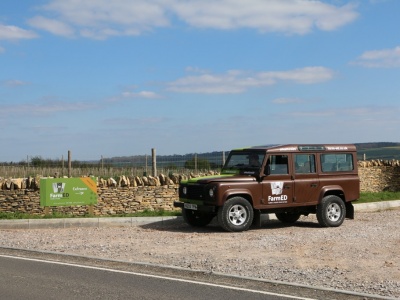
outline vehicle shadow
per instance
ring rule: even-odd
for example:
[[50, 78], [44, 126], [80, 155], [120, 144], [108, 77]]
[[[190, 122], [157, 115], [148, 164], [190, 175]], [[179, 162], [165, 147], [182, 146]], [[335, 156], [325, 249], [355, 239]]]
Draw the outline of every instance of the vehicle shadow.
[[[187, 224], [181, 219], [175, 219], [159, 221], [138, 226], [144, 229], [150, 229], [154, 230], [163, 231], [195, 233], [206, 233], [227, 232], [219, 226], [216, 216], [210, 223], [210, 224], [204, 227], [194, 227]], [[260, 223], [252, 225], [249, 230], [277, 230], [289, 227], [300, 228], [321, 228], [321, 226], [316, 222], [312, 220], [299, 220], [295, 223], [287, 224], [275, 219], [262, 219]]]

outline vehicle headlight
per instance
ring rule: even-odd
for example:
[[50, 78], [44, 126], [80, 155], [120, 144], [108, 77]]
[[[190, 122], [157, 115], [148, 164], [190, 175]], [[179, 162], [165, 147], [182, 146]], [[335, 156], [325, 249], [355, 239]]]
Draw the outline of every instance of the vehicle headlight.
[[185, 196], [187, 193], [187, 187], [183, 187], [182, 190], [182, 192]]
[[214, 189], [212, 188], [210, 189], [209, 190], [209, 195], [212, 199], [214, 196]]

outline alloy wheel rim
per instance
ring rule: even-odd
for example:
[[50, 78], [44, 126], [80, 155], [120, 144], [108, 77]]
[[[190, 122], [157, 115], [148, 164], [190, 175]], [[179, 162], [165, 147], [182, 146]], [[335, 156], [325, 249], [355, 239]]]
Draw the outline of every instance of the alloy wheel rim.
[[243, 206], [239, 205], [234, 205], [230, 208], [229, 213], [229, 221], [236, 226], [241, 225], [246, 222], [247, 216], [247, 212], [245, 208]]
[[336, 203], [333, 203], [329, 205], [327, 209], [327, 216], [330, 221], [334, 221], [335, 222], [339, 220], [341, 216], [341, 210], [340, 206]]

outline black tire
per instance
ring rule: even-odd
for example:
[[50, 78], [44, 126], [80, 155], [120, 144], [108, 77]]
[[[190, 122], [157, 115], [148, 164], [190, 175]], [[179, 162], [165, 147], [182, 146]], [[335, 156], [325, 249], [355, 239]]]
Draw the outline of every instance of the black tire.
[[214, 215], [200, 213], [194, 210], [190, 210], [188, 209], [182, 208], [182, 214], [184, 221], [188, 224], [193, 227], [202, 227], [206, 226], [211, 222], [214, 217]]
[[324, 227], [336, 227], [340, 226], [343, 222], [345, 218], [346, 214], [346, 208], [344, 202], [340, 197], [333, 195], [328, 195], [323, 198], [321, 202], [317, 207], [317, 213], [316, 213], [319, 224]]
[[278, 220], [282, 222], [282, 223], [286, 223], [289, 224], [294, 223], [300, 218], [301, 214], [297, 213], [294, 213], [284, 212], [282, 213], [277, 213], [275, 214]]
[[253, 221], [254, 216], [254, 212], [251, 204], [245, 199], [241, 197], [234, 197], [227, 200], [223, 206], [219, 208], [218, 213], [218, 220], [219, 224], [223, 229], [227, 231], [236, 232], [245, 231], [249, 229]]

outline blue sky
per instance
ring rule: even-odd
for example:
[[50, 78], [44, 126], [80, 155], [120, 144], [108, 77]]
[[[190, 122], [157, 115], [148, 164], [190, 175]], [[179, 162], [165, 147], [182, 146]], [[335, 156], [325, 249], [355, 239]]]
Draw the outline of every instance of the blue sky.
[[209, 152], [253, 145], [288, 143], [326, 143], [399, 142], [400, 114], [400, 17], [400, 0], [328, 1], [282, 0], [104, 0], [88, 1], [66, 0], [2, 0], [0, 7], [0, 161], [20, 161], [32, 156], [55, 159], [66, 155], [70, 149], [74, 160], [90, 160], [105, 157], [150, 154], [153, 147], [161, 155]]

